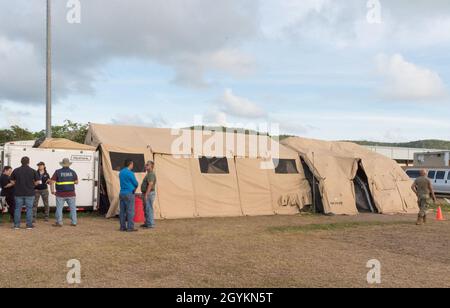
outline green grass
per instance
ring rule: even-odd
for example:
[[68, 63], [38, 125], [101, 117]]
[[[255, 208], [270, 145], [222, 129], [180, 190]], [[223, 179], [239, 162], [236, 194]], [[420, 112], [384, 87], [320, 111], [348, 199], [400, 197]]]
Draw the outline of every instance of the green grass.
[[268, 229], [270, 232], [279, 233], [293, 233], [302, 232], [300, 233], [319, 231], [334, 231], [365, 227], [378, 226], [408, 225], [413, 225], [415, 222], [403, 221], [384, 222], [378, 221], [372, 222], [344, 222], [340, 223], [320, 224], [312, 224], [297, 226], [290, 226], [272, 227]]
[[431, 206], [431, 209], [436, 210], [438, 206], [441, 206], [443, 212], [449, 212], [450, 214], [450, 204], [449, 204], [444, 201], [442, 202], [438, 202], [438, 204], [433, 204], [435, 205]]

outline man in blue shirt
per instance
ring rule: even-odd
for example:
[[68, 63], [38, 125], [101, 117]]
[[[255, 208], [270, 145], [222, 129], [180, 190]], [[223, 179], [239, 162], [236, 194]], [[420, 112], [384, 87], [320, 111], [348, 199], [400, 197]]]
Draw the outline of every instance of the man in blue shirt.
[[139, 185], [139, 184], [132, 170], [134, 169], [134, 162], [128, 158], [125, 162], [125, 167], [121, 170], [119, 175], [120, 181], [120, 231], [136, 232], [137, 231], [134, 227], [135, 205], [135, 191]]

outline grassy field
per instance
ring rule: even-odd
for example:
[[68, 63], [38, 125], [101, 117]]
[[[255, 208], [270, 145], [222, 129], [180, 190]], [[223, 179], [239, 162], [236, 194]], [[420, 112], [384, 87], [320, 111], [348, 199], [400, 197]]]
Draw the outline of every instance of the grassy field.
[[432, 219], [427, 226], [415, 226], [415, 216], [407, 215], [390, 216], [378, 215], [362, 215], [355, 217], [331, 217], [310, 215], [200, 219], [159, 221], [157, 229], [132, 233], [118, 233], [118, 220], [107, 220], [96, 216], [84, 215], [80, 220], [80, 227], [55, 229], [49, 224], [39, 221], [35, 230], [11, 230], [8, 223], [0, 223], [0, 287], [70, 287], [66, 281], [68, 259], [77, 259], [81, 262], [82, 282], [80, 287], [309, 287], [370, 287], [365, 279], [369, 269], [365, 266], [370, 259], [378, 259], [382, 265], [382, 287], [450, 287], [450, 221], [436, 222]]

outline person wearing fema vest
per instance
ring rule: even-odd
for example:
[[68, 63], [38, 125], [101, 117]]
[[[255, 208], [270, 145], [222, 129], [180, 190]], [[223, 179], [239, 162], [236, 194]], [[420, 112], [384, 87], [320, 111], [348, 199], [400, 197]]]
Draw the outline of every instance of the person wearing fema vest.
[[76, 198], [75, 187], [78, 183], [78, 177], [75, 171], [69, 168], [72, 164], [68, 158], [64, 158], [60, 164], [63, 168], [56, 170], [51, 180], [51, 193], [56, 196], [56, 220], [55, 227], [63, 227], [63, 208], [66, 202], [70, 208], [71, 226], [76, 227], [77, 225]]

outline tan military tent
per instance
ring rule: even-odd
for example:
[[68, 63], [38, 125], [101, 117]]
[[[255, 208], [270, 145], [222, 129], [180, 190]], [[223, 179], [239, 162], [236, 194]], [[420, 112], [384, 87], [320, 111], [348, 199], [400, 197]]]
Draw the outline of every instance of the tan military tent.
[[[107, 217], [115, 216], [118, 212], [120, 186], [118, 178], [118, 174], [126, 157], [135, 160], [135, 171], [139, 182], [144, 178], [143, 167], [146, 160], [154, 160], [156, 165], [157, 185], [157, 198], [155, 206], [156, 218], [169, 219], [173, 218], [214, 217], [252, 215], [294, 214], [307, 205], [311, 204], [311, 196], [309, 183], [305, 177], [298, 153], [279, 144], [269, 137], [234, 133], [213, 132], [200, 130], [178, 130], [90, 124], [86, 144], [100, 148], [103, 180], [110, 205]], [[272, 160], [271, 152], [279, 152], [279, 160]]]
[[321, 200], [320, 206], [325, 214], [346, 214], [350, 215], [357, 214], [362, 207], [361, 196], [369, 205], [372, 205], [375, 212], [387, 214], [398, 213], [414, 213], [418, 211], [416, 198], [411, 189], [411, 180], [396, 162], [356, 144], [347, 142], [331, 142], [295, 137], [282, 140], [282, 144], [296, 151], [300, 154], [306, 174], [311, 173], [318, 183], [318, 195]]
[[93, 146], [88, 145], [84, 144], [81, 144], [67, 139], [61, 138], [48, 138], [42, 141], [38, 141], [37, 146], [37, 147], [45, 149], [58, 149], [69, 150], [94, 151], [97, 149]]

